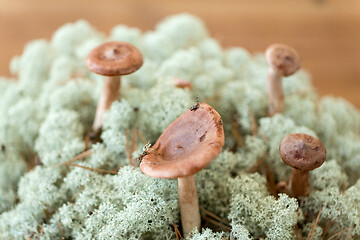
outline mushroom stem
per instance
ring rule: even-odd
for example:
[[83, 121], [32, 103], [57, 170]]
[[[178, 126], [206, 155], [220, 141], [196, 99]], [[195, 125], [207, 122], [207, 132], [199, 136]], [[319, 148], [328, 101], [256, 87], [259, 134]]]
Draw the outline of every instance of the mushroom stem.
[[277, 113], [279, 113], [283, 112], [284, 106], [284, 97], [282, 83], [282, 77], [277, 73], [270, 67], [268, 71], [267, 86], [268, 95], [269, 99], [269, 116], [273, 116]]
[[105, 112], [109, 109], [112, 103], [113, 102], [119, 98], [120, 85], [121, 83], [120, 76], [114, 76], [110, 77], [105, 77], [104, 80], [102, 91], [100, 97], [97, 107], [96, 114], [92, 127], [93, 132], [95, 133], [99, 132], [102, 126], [103, 122], [103, 116]]
[[293, 168], [292, 167], [292, 171], [289, 183], [289, 187], [291, 192], [292, 197], [294, 197], [296, 198], [300, 196], [307, 196], [310, 192], [310, 184], [309, 171], [304, 170], [300, 170]]
[[190, 176], [178, 178], [178, 190], [180, 209], [182, 225], [183, 233], [185, 237], [196, 227], [200, 232], [201, 226], [201, 220], [198, 201], [197, 190], [195, 180], [195, 175], [190, 175]]

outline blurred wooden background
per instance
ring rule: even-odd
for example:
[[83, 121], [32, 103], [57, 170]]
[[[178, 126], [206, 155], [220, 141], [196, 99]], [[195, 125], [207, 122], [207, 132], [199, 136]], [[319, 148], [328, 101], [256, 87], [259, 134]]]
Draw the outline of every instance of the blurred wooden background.
[[304, 68], [311, 72], [314, 83], [321, 95], [330, 94], [344, 97], [360, 108], [360, 0], [305, 0], [301, 1], [289, 0], [196, 0], [103, 0], [63, 0], [59, 1], [39, 0], [0, 0], [0, 75], [9, 76], [8, 64], [12, 56], [21, 54], [24, 45], [27, 41], [38, 38], [50, 38], [53, 32], [64, 23], [81, 19], [85, 19], [100, 30], [108, 33], [114, 25], [122, 23], [145, 30], [153, 29], [155, 24], [165, 16], [181, 12], [189, 12], [197, 15], [204, 20], [212, 36], [219, 40], [224, 47], [243, 46], [252, 52], [263, 51], [271, 43], [280, 42], [288, 44], [296, 48], [302, 57]]

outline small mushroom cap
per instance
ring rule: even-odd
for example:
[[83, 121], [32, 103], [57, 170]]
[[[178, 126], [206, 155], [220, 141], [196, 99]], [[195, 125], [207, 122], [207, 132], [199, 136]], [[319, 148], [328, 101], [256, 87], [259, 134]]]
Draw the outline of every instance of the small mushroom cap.
[[279, 149], [281, 157], [284, 163], [296, 169], [305, 171], [309, 171], [319, 167], [323, 164], [326, 159], [326, 150], [321, 141], [314, 137], [310, 135], [302, 133], [291, 133], [283, 138], [280, 144]]
[[288, 76], [293, 74], [298, 70], [300, 69], [301, 65], [300, 57], [299, 56], [296, 50], [286, 45], [282, 44], [273, 44], [268, 47], [265, 54], [266, 59], [268, 63], [272, 68], [275, 72], [281, 76]]
[[188, 110], [168, 126], [151, 149], [149, 149], [147, 155], [142, 160], [140, 164], [140, 168], [143, 173], [151, 177], [158, 178], [178, 178], [193, 175], [205, 167], [214, 159], [219, 155], [224, 144], [224, 138], [223, 123], [220, 115], [209, 105], [205, 103], [198, 103], [196, 108], [191, 108], [194, 110]]
[[86, 65], [90, 71], [101, 75], [108, 76], [115, 76], [126, 75], [134, 72], [142, 66], [143, 62], [142, 54], [140, 52], [137, 48], [129, 43], [125, 42], [107, 42], [95, 48], [91, 51], [87, 57], [86, 61]]

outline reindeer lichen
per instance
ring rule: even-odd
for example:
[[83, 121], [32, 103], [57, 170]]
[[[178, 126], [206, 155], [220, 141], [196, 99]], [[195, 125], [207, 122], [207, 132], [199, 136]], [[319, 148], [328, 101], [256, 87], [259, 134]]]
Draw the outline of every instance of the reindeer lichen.
[[[212, 163], [195, 175], [204, 229], [199, 232], [194, 230], [187, 239], [294, 239], [301, 235], [304, 239], [312, 234], [312, 240], [331, 236], [343, 230], [341, 237], [354, 237], [360, 234], [360, 135], [360, 112], [345, 100], [331, 97], [319, 98], [312, 86], [310, 76], [304, 69], [284, 79], [285, 109], [283, 113], [268, 118], [268, 99], [266, 91], [266, 78], [268, 67], [263, 54], [252, 55], [240, 46], [224, 50], [216, 39], [211, 38], [203, 22], [197, 17], [185, 13], [166, 18], [151, 31], [143, 32], [137, 28], [120, 25], [114, 27], [108, 37], [83, 20], [66, 24], [55, 32], [51, 40], [34, 40], [26, 46], [22, 55], [13, 58], [9, 67], [17, 80], [0, 77], [0, 239], [177, 239], [177, 226], [181, 226], [176, 180], [149, 178], [140, 172], [136, 160], [147, 143], [153, 144], [168, 125], [199, 100], [210, 104], [221, 114], [226, 137], [223, 151]], [[102, 85], [101, 77], [86, 70], [85, 59], [91, 49], [106, 41], [126, 41], [135, 45], [143, 53], [144, 65], [136, 73], [123, 77], [120, 96], [105, 114], [102, 131], [97, 142], [89, 137]], [[291, 170], [280, 158], [279, 143], [285, 135], [294, 132], [303, 132], [319, 138], [327, 148], [328, 160], [319, 168], [309, 173], [312, 187], [309, 195], [298, 200], [285, 194], [276, 194], [276, 183], [289, 178]], [[176, 86], [176, 79], [187, 81], [193, 87], [181, 89]]]

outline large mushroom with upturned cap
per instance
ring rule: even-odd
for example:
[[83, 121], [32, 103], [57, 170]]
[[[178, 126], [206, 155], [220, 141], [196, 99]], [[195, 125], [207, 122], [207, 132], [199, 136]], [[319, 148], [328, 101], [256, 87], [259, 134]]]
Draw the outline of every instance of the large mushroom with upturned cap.
[[303, 133], [291, 133], [283, 138], [279, 146], [280, 155], [284, 163], [292, 167], [292, 171], [290, 179], [288, 185], [284, 184], [284, 182], [279, 182], [278, 188], [286, 192], [293, 197], [307, 196], [310, 191], [310, 183], [309, 172], [314, 169], [319, 167], [323, 164], [326, 159], [326, 150], [321, 141], [314, 137], [310, 135]]
[[282, 44], [273, 44], [268, 47], [265, 53], [265, 58], [269, 65], [268, 75], [267, 82], [269, 103], [269, 107], [268, 111], [270, 116], [283, 112], [284, 106], [284, 96], [282, 84], [282, 77], [290, 76], [300, 69], [301, 65], [300, 58], [296, 50], [286, 45]]
[[136, 47], [126, 42], [107, 42], [97, 47], [90, 52], [86, 60], [86, 65], [90, 71], [105, 76], [101, 95], [98, 104], [95, 117], [92, 128], [94, 134], [96, 134], [102, 127], [104, 113], [109, 109], [112, 103], [119, 98], [119, 94], [121, 82], [121, 76], [130, 74], [136, 71], [142, 66], [143, 62], [142, 54], [140, 52]]
[[217, 111], [209, 105], [205, 103], [199, 103], [184, 113], [167, 127], [152, 148], [151, 148], [144, 153], [145, 156], [141, 159], [140, 168], [143, 173], [151, 177], [158, 178], [178, 179], [178, 190], [181, 218], [184, 236], [187, 236], [195, 227], [200, 231], [201, 223], [195, 179], [194, 175], [206, 166], [219, 155], [224, 144], [224, 138], [223, 123], [221, 117]]

